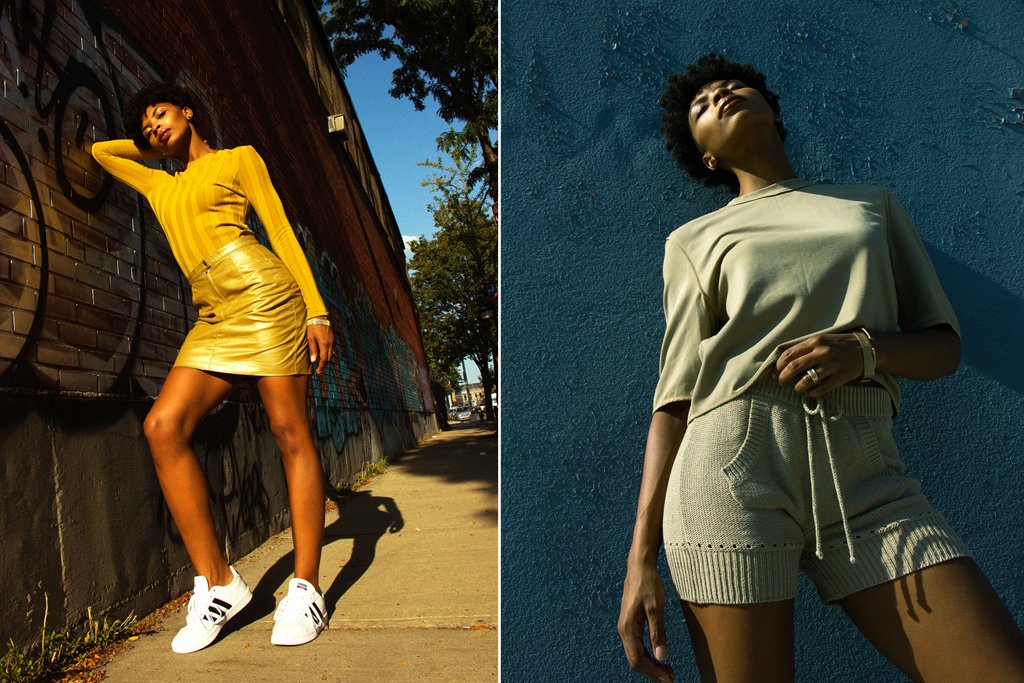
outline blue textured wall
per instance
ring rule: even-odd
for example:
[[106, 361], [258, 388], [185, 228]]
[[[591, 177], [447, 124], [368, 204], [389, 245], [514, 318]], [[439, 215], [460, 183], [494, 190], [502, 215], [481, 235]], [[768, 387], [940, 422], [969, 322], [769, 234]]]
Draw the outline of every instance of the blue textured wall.
[[[631, 0], [547, 3], [507, 0], [502, 4], [503, 286], [502, 668], [504, 681], [631, 681], [615, 630], [663, 327], [660, 270], [664, 237], [679, 224], [723, 205], [731, 195], [693, 182], [674, 166], [660, 135], [657, 100], [667, 76], [709, 49], [759, 65], [780, 95], [794, 166], [804, 178], [879, 184], [890, 187], [913, 215], [963, 324], [964, 360], [956, 376], [927, 384], [905, 383], [905, 410], [896, 427], [911, 471], [965, 539], [1019, 622], [1024, 622], [1023, 528], [1020, 502], [1024, 481], [1024, 264], [1024, 122], [1024, 97], [1011, 89], [1024, 87], [1024, 10], [1018, 2], [765, 2], [758, 0], [663, 2]], [[903, 678], [874, 651], [836, 608], [822, 609], [810, 583], [803, 581], [797, 607], [798, 681], [897, 681]], [[673, 598], [668, 615], [670, 660], [682, 681], [696, 678], [684, 622]]]

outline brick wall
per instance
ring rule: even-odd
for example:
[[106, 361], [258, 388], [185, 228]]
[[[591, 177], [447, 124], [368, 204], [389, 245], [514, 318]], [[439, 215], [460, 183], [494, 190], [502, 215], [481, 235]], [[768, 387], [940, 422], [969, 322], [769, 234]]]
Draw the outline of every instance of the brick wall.
[[[126, 609], [152, 606], [188, 583], [187, 559], [167, 522], [139, 426], [194, 318], [189, 289], [145, 200], [101, 171], [87, 152], [90, 141], [125, 136], [121, 108], [136, 88], [157, 78], [180, 83], [197, 95], [201, 132], [217, 148], [253, 144], [263, 156], [312, 267], [336, 329], [338, 365], [311, 385], [311, 419], [330, 481], [341, 486], [367, 461], [398, 452], [433, 427], [425, 360], [396, 226], [344, 89], [317, 34], [315, 9], [304, 0], [254, 1], [26, 0], [0, 3], [2, 98], [0, 102], [0, 442], [0, 535], [24, 540], [0, 561], [0, 577], [31, 567], [18, 597], [0, 598], [0, 641], [23, 640], [40, 621], [40, 585], [49, 586], [51, 625], [80, 619], [86, 607]], [[238, 490], [231, 474], [238, 468], [252, 475], [257, 495], [223, 496], [217, 501], [230, 552], [243, 553], [288, 522], [280, 470], [258, 459], [275, 457], [252, 393], [244, 391], [219, 412], [237, 417], [202, 427], [197, 449], [211, 474], [213, 489]], [[65, 541], [72, 526], [86, 536], [134, 539], [153, 548], [131, 568], [114, 548], [88, 559]], [[357, 126], [346, 143], [327, 137], [325, 117], [340, 106]], [[56, 537], [56, 566], [36, 567], [30, 558], [33, 539]], [[51, 463], [23, 477], [14, 448]], [[87, 570], [93, 585], [102, 573], [132, 577], [126, 583], [100, 579], [100, 587], [77, 587], [76, 575]], [[124, 529], [124, 503], [142, 522], [137, 529]], [[71, 496], [65, 483], [86, 484], [95, 496]], [[298, 26], [318, 39], [301, 49], [294, 37]], [[84, 451], [95, 454], [94, 460], [78, 475]], [[62, 506], [73, 498], [78, 502], [70, 518]], [[93, 416], [86, 429], [77, 419], [83, 412]], [[249, 220], [259, 236], [263, 231], [254, 215]], [[128, 461], [132, 474], [118, 480]], [[31, 500], [43, 501], [28, 515]]]

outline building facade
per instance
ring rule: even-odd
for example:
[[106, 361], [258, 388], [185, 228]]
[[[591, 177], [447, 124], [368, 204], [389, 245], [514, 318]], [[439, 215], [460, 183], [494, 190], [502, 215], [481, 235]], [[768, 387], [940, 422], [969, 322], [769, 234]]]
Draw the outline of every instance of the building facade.
[[[188, 286], [145, 199], [103, 173], [87, 152], [92, 141], [126, 136], [121, 111], [134, 90], [156, 79], [176, 82], [196, 95], [202, 132], [216, 149], [251, 144], [261, 153], [313, 271], [335, 327], [337, 364], [311, 383], [310, 416], [330, 485], [343, 488], [365, 463], [398, 453], [435, 428], [425, 357], [404, 262], [402, 238], [312, 3], [302, 0], [211, 1], [23, 0], [1, 4], [0, 195], [0, 534], [0, 575], [9, 588], [0, 599], [0, 641], [27, 642], [40, 628], [47, 600], [49, 629], [79, 623], [90, 606], [95, 613], [144, 613], [191, 586], [192, 568], [160, 495], [141, 424], [194, 318]], [[252, 387], [239, 391], [199, 426], [195, 448], [209, 475], [215, 516], [230, 557], [243, 555], [289, 523], [282, 466]], [[346, 135], [328, 133], [327, 116], [344, 115]], [[254, 214], [248, 220], [259, 237], [263, 230]]]

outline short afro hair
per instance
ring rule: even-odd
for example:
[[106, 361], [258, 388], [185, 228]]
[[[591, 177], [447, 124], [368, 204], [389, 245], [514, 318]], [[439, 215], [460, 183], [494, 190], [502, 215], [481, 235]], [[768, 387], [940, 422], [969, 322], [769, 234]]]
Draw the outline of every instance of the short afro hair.
[[192, 124], [195, 124], [197, 119], [196, 108], [194, 104], [195, 98], [183, 88], [172, 83], [157, 81], [145, 86], [133, 95], [126, 107], [124, 114], [126, 130], [131, 138], [140, 149], [147, 149], [152, 146], [143, 134], [140, 122], [148, 107], [164, 101], [180, 107], [188, 107], [193, 110]]
[[[710, 83], [722, 80], [737, 80], [759, 91], [776, 114], [780, 115], [778, 97], [767, 88], [764, 74], [757, 70], [750, 64], [733, 62], [713, 52], [701, 56], [695, 63], [688, 65], [685, 73], [673, 74], [668, 77], [668, 85], [658, 102], [664, 110], [661, 129], [666, 138], [667, 148], [672, 154], [679, 166], [693, 178], [702, 179], [706, 186], [727, 185], [738, 192], [738, 181], [733, 173], [723, 169], [710, 170], [704, 165], [702, 158], [703, 154], [694, 140], [689, 121], [690, 104], [701, 88]], [[781, 139], [785, 139], [786, 131], [781, 121], [775, 123]]]

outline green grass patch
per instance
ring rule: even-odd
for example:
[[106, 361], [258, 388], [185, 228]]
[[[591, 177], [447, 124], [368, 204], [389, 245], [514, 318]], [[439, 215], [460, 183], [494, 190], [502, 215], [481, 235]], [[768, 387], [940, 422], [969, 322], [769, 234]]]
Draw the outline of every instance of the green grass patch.
[[365, 464], [351, 486], [352, 491], [357, 490], [365, 485], [375, 477], [386, 471], [390, 465], [386, 459], [382, 459], [375, 463], [369, 463]]
[[387, 459], [383, 458], [375, 463], [364, 463], [360, 471], [351, 484], [339, 487], [328, 483], [327, 492], [326, 511], [337, 510], [339, 505], [354, 495], [355, 491], [365, 486], [375, 477], [386, 471], [389, 466]]
[[57, 680], [67, 672], [80, 666], [88, 653], [98, 648], [122, 641], [136, 634], [138, 621], [133, 613], [121, 620], [94, 619], [90, 607], [87, 611], [87, 620], [79, 633], [67, 633], [47, 630], [46, 625], [48, 614], [48, 600], [47, 596], [43, 623], [38, 640], [27, 651], [23, 651], [10, 641], [7, 652], [0, 658], [0, 681], [7, 683], [32, 683]]

